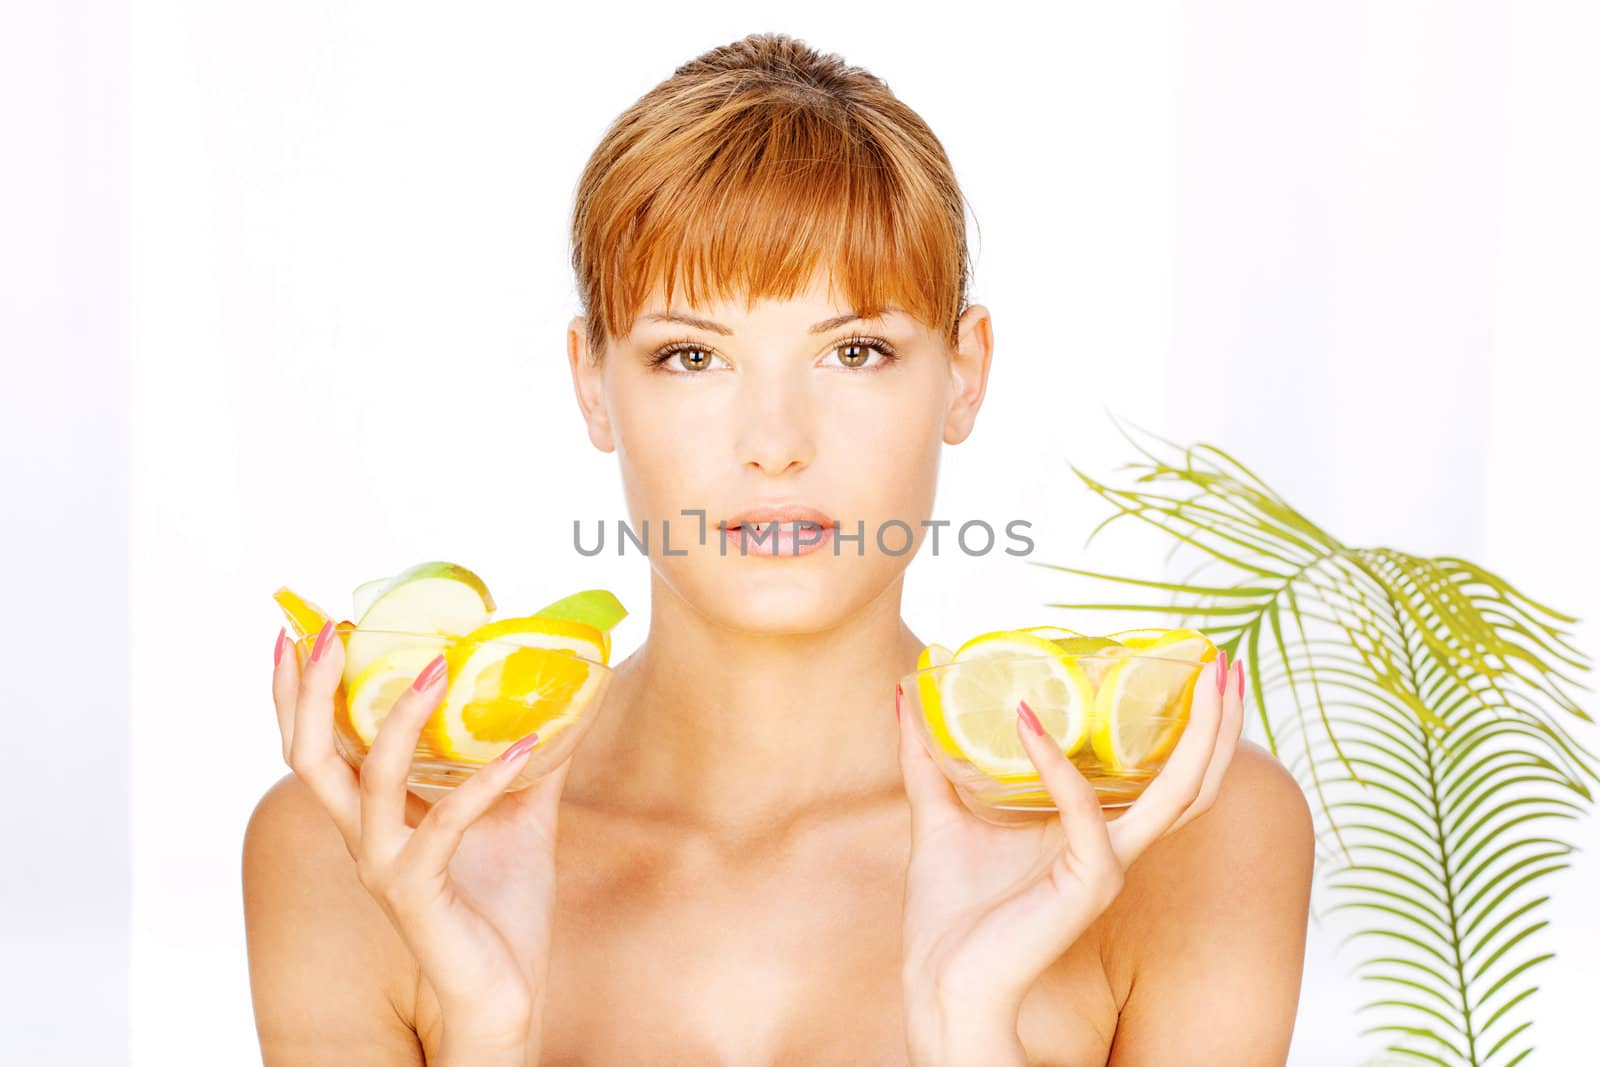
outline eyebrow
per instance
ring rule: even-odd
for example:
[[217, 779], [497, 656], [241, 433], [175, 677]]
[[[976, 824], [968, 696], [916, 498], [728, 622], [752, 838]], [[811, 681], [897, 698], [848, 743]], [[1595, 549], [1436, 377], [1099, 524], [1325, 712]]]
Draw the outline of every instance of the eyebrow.
[[[730, 337], [733, 332], [730, 328], [711, 320], [683, 313], [669, 312], [653, 312], [640, 317], [639, 322], [672, 322], [684, 324]], [[901, 312], [901, 308], [892, 305], [877, 309], [860, 309], [824, 320], [813, 325], [808, 332], [812, 334], [822, 333], [853, 321], [875, 319], [891, 313]]]

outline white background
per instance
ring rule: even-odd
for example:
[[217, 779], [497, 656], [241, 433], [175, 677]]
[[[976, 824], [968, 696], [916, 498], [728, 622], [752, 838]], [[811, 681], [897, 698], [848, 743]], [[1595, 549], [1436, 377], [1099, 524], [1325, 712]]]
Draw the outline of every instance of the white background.
[[[857, 4], [586, 7], [536, 12], [532, 5], [77, 3], [0, 16], [0, 235], [4, 551], [14, 559], [2, 695], [13, 745], [0, 877], [0, 1028], [8, 1062], [238, 1064], [256, 1060], [238, 889], [239, 836], [255, 800], [282, 771], [267, 686], [277, 587], [287, 582], [337, 611], [353, 585], [432, 557], [468, 563], [513, 607], [605, 585], [635, 610], [616, 635], [618, 659], [638, 643], [647, 607], [644, 559], [575, 557], [570, 522], [623, 515], [613, 460], [587, 446], [571, 394], [561, 331], [577, 308], [566, 256], [569, 200], [584, 159], [612, 117], [688, 57], [757, 29], [780, 29], [879, 73], [942, 137], [981, 228], [974, 296], [994, 311], [998, 352], [976, 435], [946, 454], [937, 515], [1033, 521], [1039, 559], [1123, 573], [1160, 571], [1162, 545], [1121, 522], [1085, 552], [1082, 538], [1107, 513], [1065, 464], [1105, 477], [1131, 458], [1107, 411], [1178, 441], [1221, 444], [1346, 542], [1474, 559], [1582, 620], [1576, 640], [1593, 654], [1600, 611], [1592, 464], [1600, 357], [1600, 164], [1594, 133], [1600, 15], [1583, 3], [1249, 3], [879, 8]], [[1531, 1064], [1568, 1064], [1592, 1049], [1592, 979], [1600, 949], [1600, 869], [1591, 850], [1554, 881]], [[1075, 591], [1008, 557], [914, 561], [905, 614], [928, 640], [1061, 617], [1040, 605]], [[1313, 927], [1292, 1064], [1356, 1064], [1377, 1046], [1358, 1038], [1360, 989], [1332, 925]]]

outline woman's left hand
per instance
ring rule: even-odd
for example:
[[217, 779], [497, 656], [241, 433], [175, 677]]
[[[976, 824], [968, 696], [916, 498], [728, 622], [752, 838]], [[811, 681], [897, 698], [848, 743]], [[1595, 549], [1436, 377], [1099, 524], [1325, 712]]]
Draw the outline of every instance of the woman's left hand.
[[904, 912], [902, 974], [911, 1061], [914, 1067], [1025, 1064], [1016, 1025], [1024, 994], [1110, 904], [1122, 889], [1126, 869], [1153, 843], [1207, 811], [1216, 797], [1242, 727], [1242, 660], [1230, 670], [1221, 652], [1196, 683], [1188, 724], [1165, 765], [1125, 814], [1108, 823], [1094, 788], [1052, 741], [1031, 727], [1032, 712], [1019, 708], [1017, 728], [1059, 815], [1016, 827], [997, 826], [977, 817], [963, 805], [900, 709], [902, 694], [897, 687], [901, 767], [911, 808], [911, 847]]

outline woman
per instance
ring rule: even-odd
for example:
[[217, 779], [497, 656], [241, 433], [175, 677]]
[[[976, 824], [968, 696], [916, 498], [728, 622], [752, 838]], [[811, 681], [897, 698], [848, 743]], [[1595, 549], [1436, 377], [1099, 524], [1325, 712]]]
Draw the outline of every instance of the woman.
[[[263, 798], [245, 836], [244, 887], [255, 1013], [266, 1063], [277, 1064], [1103, 1064], [1279, 1064], [1284, 1060], [1297, 1001], [1313, 854], [1310, 816], [1294, 780], [1261, 748], [1241, 742], [1243, 665], [1206, 667], [1188, 728], [1168, 765], [1131, 810], [1103, 814], [1090, 785], [1018, 708], [1018, 732], [1062, 813], [1021, 829], [988, 825], [961, 805], [889, 698], [924, 644], [899, 617], [906, 553], [872, 533], [897, 518], [924, 535], [942, 446], [969, 436], [985, 391], [993, 343], [988, 309], [965, 303], [968, 263], [961, 195], [939, 141], [877, 78], [782, 35], [762, 34], [714, 50], [681, 68], [620, 117], [592, 156], [577, 190], [572, 256], [586, 310], [568, 326], [568, 360], [591, 443], [617, 455], [633, 527], [673, 520], [673, 553], [653, 552], [649, 635], [617, 671], [590, 733], [573, 756], [526, 791], [502, 794], [538, 739], [519, 745], [431, 807], [404, 789], [409, 753], [442, 688], [427, 671], [392, 710], [358, 775], [333, 750], [330, 699], [343, 665], [342, 644], [324, 633], [303, 672], [280, 638], [273, 686], [290, 774]], [[868, 533], [806, 554], [761, 555], [738, 523], [811, 517]]]

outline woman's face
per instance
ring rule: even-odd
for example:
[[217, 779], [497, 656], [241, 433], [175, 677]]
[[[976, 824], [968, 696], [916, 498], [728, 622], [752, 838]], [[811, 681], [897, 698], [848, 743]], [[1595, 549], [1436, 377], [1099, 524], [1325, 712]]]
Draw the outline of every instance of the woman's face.
[[[829, 292], [824, 274], [795, 299], [761, 301], [747, 312], [741, 298], [693, 308], [666, 304], [659, 287], [626, 335], [612, 341], [599, 368], [590, 366], [582, 316], [573, 319], [568, 332], [569, 361], [593, 444], [618, 454], [630, 524], [661, 578], [698, 612], [720, 626], [773, 634], [814, 632], [836, 625], [883, 592], [903, 571], [920, 546], [933, 507], [941, 445], [959, 443], [970, 433], [985, 387], [992, 342], [988, 311], [976, 304], [962, 315], [956, 346], [900, 310], [859, 320]], [[742, 513], [786, 506], [807, 507], [838, 523], [838, 532], [781, 519], [777, 532], [730, 529]], [[607, 538], [617, 537], [616, 521], [607, 521]], [[663, 546], [663, 521], [671, 542]]]

